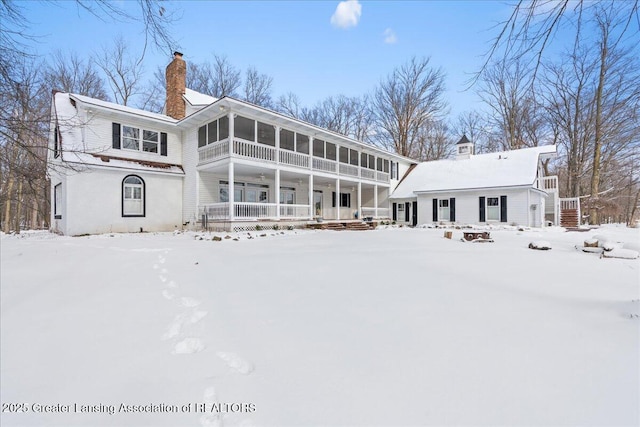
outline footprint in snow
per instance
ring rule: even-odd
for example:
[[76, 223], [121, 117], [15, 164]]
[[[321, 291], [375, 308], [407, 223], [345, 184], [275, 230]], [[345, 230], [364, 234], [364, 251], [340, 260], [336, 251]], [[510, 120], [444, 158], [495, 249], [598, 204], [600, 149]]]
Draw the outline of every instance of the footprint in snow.
[[[221, 413], [214, 413], [216, 412], [204, 415], [200, 418], [200, 424], [204, 427], [222, 427], [222, 422]], [[209, 408], [212, 404], [217, 403], [217, 397], [215, 387], [212, 386], [205, 389], [203, 396], [203, 401]]]
[[193, 324], [198, 322], [207, 315], [208, 312], [206, 311], [196, 311], [190, 316], [189, 321], [189, 322]]
[[166, 299], [168, 300], [172, 300], [174, 298], [174, 294], [171, 292], [167, 290], [163, 290], [162, 292], [162, 296]]
[[170, 323], [162, 337], [162, 340], [168, 340], [175, 337], [180, 334], [181, 328], [182, 330], [183, 321], [182, 316], [177, 316], [172, 323]]
[[170, 281], [167, 285], [167, 287], [172, 288], [176, 288], [177, 286], [176, 282], [174, 281]]
[[160, 263], [165, 263], [166, 259], [165, 257], [161, 256], [158, 257]]
[[160, 281], [164, 283], [165, 281], [166, 283], [167, 279], [165, 276], [161, 275], [158, 276], [158, 277]]
[[181, 301], [182, 306], [187, 307], [195, 307], [201, 304], [202, 303], [198, 300], [194, 298], [190, 297], [183, 297], [182, 296]]
[[175, 345], [173, 353], [176, 354], [191, 354], [199, 352], [205, 349], [204, 343], [200, 339], [196, 338], [186, 338]]
[[230, 368], [241, 374], [246, 375], [250, 374], [254, 369], [253, 365], [249, 362], [243, 359], [236, 354], [231, 352], [218, 352], [217, 356], [225, 362], [229, 368]]

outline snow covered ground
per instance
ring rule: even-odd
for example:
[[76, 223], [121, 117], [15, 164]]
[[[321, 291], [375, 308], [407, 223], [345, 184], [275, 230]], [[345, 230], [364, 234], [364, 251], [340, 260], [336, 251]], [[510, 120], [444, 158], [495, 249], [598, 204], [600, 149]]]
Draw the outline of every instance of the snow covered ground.
[[[1, 237], [1, 425], [92, 426], [171, 426], [446, 425], [639, 425], [640, 260], [608, 259], [575, 250], [587, 238], [602, 233], [639, 247], [639, 231], [618, 226], [587, 232], [491, 230], [492, 243], [463, 243], [458, 229], [448, 241], [439, 229], [387, 229], [363, 232], [298, 231], [231, 234], [239, 239], [197, 240], [194, 234], [119, 234], [72, 238], [40, 233]], [[543, 241], [553, 247], [545, 252], [527, 248], [531, 241]]]

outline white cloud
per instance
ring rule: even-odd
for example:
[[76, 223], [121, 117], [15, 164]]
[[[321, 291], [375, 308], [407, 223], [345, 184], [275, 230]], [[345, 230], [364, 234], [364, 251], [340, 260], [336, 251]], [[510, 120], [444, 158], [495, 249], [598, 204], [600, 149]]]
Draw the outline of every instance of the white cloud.
[[331, 24], [336, 27], [343, 28], [355, 27], [359, 22], [362, 10], [362, 6], [358, 0], [348, 0], [340, 2], [331, 18]]
[[387, 28], [384, 32], [383, 34], [384, 38], [384, 42], [387, 44], [393, 44], [397, 42], [397, 37], [395, 33], [391, 28]]

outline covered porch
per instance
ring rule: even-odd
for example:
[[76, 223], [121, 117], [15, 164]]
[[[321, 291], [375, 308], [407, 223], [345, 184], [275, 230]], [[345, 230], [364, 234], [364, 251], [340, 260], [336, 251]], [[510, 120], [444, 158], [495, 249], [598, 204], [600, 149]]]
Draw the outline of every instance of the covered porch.
[[389, 185], [365, 182], [357, 178], [351, 179], [343, 177], [328, 176], [320, 173], [302, 173], [297, 171], [236, 162], [229, 162], [224, 164], [212, 165], [198, 171], [198, 182], [197, 201], [199, 220], [208, 224], [219, 222], [224, 223], [262, 221], [297, 223], [308, 221], [334, 221], [372, 219], [389, 219]]

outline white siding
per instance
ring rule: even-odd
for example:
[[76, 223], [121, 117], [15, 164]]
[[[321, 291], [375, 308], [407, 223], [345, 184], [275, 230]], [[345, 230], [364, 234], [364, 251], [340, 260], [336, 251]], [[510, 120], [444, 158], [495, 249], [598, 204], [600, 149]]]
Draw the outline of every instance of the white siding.
[[[541, 226], [541, 212], [544, 212], [543, 197], [540, 193], [524, 189], [490, 189], [459, 192], [428, 193], [418, 195], [418, 224], [428, 224], [433, 223], [432, 214], [432, 202], [433, 198], [442, 199], [455, 198], [456, 223], [465, 224], [480, 224], [479, 219], [479, 197], [494, 197], [507, 196], [507, 224], [514, 224], [528, 226]], [[481, 224], [500, 224], [500, 221], [489, 221]], [[530, 205], [537, 204], [537, 211], [532, 211]]]
[[197, 210], [198, 200], [198, 176], [196, 168], [198, 160], [198, 144], [197, 139], [198, 127], [193, 128], [182, 132], [183, 144], [183, 169], [185, 173], [183, 192], [183, 203], [182, 210], [183, 222], [189, 222], [192, 226], [197, 220], [198, 214]]
[[[175, 164], [182, 164], [182, 150], [180, 142], [180, 134], [173, 125], [163, 125], [155, 121], [142, 119], [134, 116], [110, 117], [97, 115], [93, 116], [89, 115], [86, 126], [84, 126], [82, 134], [84, 135], [83, 148], [90, 152], [109, 156], [127, 158], [137, 160]], [[114, 122], [126, 126], [136, 127], [141, 129], [167, 133], [167, 156], [160, 155], [160, 140], [158, 146], [158, 153], [153, 153], [123, 149], [114, 149], [112, 138], [112, 124]]]
[[[66, 210], [64, 214], [66, 226], [63, 232], [69, 235], [91, 234], [111, 232], [139, 232], [141, 228], [145, 231], [170, 231], [181, 228], [182, 176], [127, 171], [123, 170], [91, 169], [67, 177], [66, 196]], [[122, 217], [122, 181], [129, 174], [137, 175], [145, 181], [145, 217]]]

